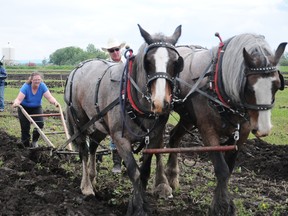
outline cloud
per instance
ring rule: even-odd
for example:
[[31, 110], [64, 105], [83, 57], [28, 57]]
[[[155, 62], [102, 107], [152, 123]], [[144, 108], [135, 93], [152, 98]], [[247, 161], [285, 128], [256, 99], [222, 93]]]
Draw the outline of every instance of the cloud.
[[1, 26], [0, 46], [5, 47], [9, 41], [15, 49], [16, 59], [44, 59], [58, 49], [69, 46], [74, 46], [85, 49], [90, 42], [98, 48], [104, 45], [109, 37], [117, 37], [120, 41], [125, 41], [136, 51], [143, 41], [136, 24], [139, 24], [150, 33], [162, 32], [170, 36], [178, 25], [182, 24], [182, 35], [178, 42], [182, 44], [198, 44], [208, 47], [218, 45], [218, 39], [214, 37], [214, 33], [218, 32], [226, 39], [237, 34], [247, 32], [257, 33], [265, 35], [272, 48], [276, 48], [280, 42], [287, 41], [288, 30], [287, 25], [288, 15], [287, 11], [288, 7], [287, 0], [217, 0], [183, 0], [177, 1], [173, 0], [142, 0], [136, 1], [128, 0], [118, 1], [114, 0], [106, 1], [84, 0], [52, 0], [48, 1], [28, 0], [24, 1], [12, 0], [4, 0], [1, 6], [1, 12], [3, 19]]

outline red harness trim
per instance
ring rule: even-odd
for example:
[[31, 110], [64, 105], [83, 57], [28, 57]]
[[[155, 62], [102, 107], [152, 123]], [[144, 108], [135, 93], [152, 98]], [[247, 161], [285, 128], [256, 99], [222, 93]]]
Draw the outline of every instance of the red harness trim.
[[[139, 109], [136, 105], [132, 97], [131, 90], [131, 83], [130, 79], [128, 79], [127, 86], [127, 93], [128, 99], [133, 109], [134, 109], [141, 114], [145, 114], [143, 112], [139, 110]], [[133, 75], [132, 74], [132, 70], [133, 62], [131, 58], [129, 61], [128, 70], [129, 76]], [[130, 51], [130, 58], [132, 55], [132, 51]]]
[[221, 52], [224, 46], [224, 42], [223, 44], [222, 40], [220, 36], [218, 36], [220, 40], [217, 56], [217, 61], [215, 70], [214, 81], [215, 87], [215, 91], [220, 101], [224, 104], [229, 107], [229, 106], [226, 101], [225, 101], [221, 95], [218, 84], [218, 80], [219, 68], [219, 63]]

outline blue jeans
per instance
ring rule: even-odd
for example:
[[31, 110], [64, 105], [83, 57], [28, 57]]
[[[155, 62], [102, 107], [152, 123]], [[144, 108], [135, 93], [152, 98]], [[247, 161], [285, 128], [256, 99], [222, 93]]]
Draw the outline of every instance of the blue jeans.
[[116, 150], [116, 145], [114, 143], [112, 139], [110, 139], [110, 149], [112, 150]]
[[4, 94], [5, 84], [5, 80], [0, 80], [0, 109], [4, 109]]

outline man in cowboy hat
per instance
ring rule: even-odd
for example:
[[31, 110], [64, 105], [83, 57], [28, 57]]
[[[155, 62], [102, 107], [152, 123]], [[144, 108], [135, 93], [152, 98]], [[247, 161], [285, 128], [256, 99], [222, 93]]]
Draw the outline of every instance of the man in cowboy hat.
[[106, 47], [102, 47], [102, 50], [109, 53], [110, 59], [108, 60], [115, 62], [125, 62], [125, 58], [122, 56], [121, 49], [125, 46], [125, 42], [120, 43], [117, 39], [113, 38], [110, 38], [107, 43]]
[[[125, 42], [120, 43], [117, 39], [113, 38], [109, 38], [111, 39], [108, 39], [106, 47], [102, 47], [102, 50], [109, 53], [110, 58], [107, 60], [114, 62], [125, 63], [125, 58], [122, 54], [121, 49], [125, 46]], [[116, 146], [113, 142], [112, 138], [110, 141], [110, 147], [112, 151], [112, 159], [114, 164], [113, 167], [112, 172], [116, 174], [117, 173], [121, 173], [121, 166], [122, 160], [120, 156], [117, 151]]]

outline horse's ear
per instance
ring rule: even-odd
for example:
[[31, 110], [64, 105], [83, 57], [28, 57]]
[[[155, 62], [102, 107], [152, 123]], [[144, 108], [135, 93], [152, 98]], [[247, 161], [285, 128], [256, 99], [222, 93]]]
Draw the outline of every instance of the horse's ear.
[[247, 49], [243, 48], [243, 53], [244, 61], [247, 67], [251, 68], [255, 68], [257, 66], [254, 64], [253, 57], [245, 50]]
[[181, 35], [182, 29], [182, 25], [179, 25], [175, 30], [172, 36], [171, 37], [172, 41], [173, 40], [172, 44], [175, 45], [176, 44], [178, 40]]
[[141, 35], [144, 39], [145, 41], [148, 45], [152, 43], [153, 41], [150, 34], [143, 29], [139, 24], [137, 24], [139, 28]]
[[179, 56], [178, 61], [177, 59], [176, 69], [177, 73], [179, 73], [183, 70], [184, 66], [184, 62], [183, 57]]
[[277, 49], [275, 53], [274, 61], [275, 65], [277, 65], [284, 51], [287, 44], [287, 42], [284, 42], [280, 44]]

